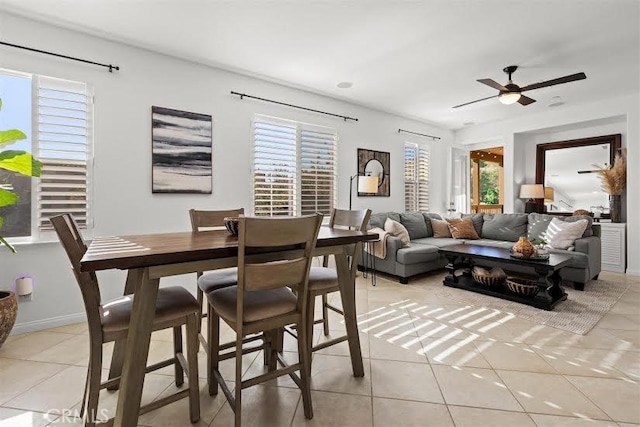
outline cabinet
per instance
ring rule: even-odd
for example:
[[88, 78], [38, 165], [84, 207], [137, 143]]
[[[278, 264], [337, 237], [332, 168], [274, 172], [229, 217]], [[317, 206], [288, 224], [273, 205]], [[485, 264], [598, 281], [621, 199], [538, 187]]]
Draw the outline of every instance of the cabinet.
[[602, 270], [621, 273], [625, 273], [626, 269], [626, 223], [604, 223], [594, 224], [594, 226], [599, 226], [600, 230], [602, 257], [601, 256], [602, 266]]

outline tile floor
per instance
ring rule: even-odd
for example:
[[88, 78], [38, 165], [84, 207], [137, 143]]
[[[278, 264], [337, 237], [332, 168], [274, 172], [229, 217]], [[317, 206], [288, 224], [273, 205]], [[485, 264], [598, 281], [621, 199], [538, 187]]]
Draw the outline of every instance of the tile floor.
[[[630, 289], [589, 334], [581, 336], [540, 325], [500, 312], [489, 312], [437, 298], [437, 287], [441, 285], [442, 273], [422, 277], [406, 287], [379, 275], [376, 288], [372, 287], [369, 280], [358, 276], [357, 299], [365, 378], [353, 378], [346, 343], [325, 349], [314, 355], [311, 384], [314, 409], [314, 420], [305, 420], [299, 391], [288, 377], [248, 389], [243, 394], [243, 425], [248, 426], [501, 426], [640, 426], [640, 278], [603, 273], [602, 279], [628, 281]], [[0, 350], [0, 426], [78, 426], [80, 422], [59, 413], [75, 414], [81, 400], [88, 355], [88, 337], [83, 323], [23, 335], [11, 336]], [[221, 392], [217, 397], [208, 397], [205, 380], [201, 379], [201, 420], [197, 426], [232, 426], [232, 413]], [[186, 399], [140, 417], [141, 426], [189, 426]], [[146, 377], [143, 401], [148, 402], [174, 390], [171, 367]], [[154, 361], [171, 354], [171, 333], [154, 333], [149, 360]], [[261, 354], [255, 354], [244, 357], [245, 376], [264, 372]], [[102, 391], [99, 407], [112, 417], [117, 393]], [[332, 335], [340, 335], [344, 328], [339, 317], [331, 317]], [[286, 341], [285, 358], [295, 358], [295, 341]], [[222, 367], [224, 377], [233, 379], [233, 363], [230, 359]], [[106, 344], [104, 367], [109, 367], [111, 346]], [[200, 351], [200, 377], [204, 377], [205, 358]], [[318, 342], [325, 339], [318, 328], [315, 338]]]

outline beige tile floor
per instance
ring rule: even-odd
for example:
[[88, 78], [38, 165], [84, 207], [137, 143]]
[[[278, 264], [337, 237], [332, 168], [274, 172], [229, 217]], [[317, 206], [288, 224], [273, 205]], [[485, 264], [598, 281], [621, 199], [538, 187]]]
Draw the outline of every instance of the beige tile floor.
[[[287, 376], [243, 392], [243, 420], [245, 426], [510, 426], [640, 426], [640, 278], [603, 273], [603, 279], [629, 282], [629, 290], [589, 334], [580, 336], [534, 323], [500, 312], [490, 312], [439, 298], [436, 292], [443, 275], [426, 275], [406, 287], [386, 277], [379, 277], [375, 289], [368, 280], [358, 276], [357, 289], [358, 314], [365, 371], [364, 378], [353, 378], [346, 342], [314, 354], [311, 384], [314, 409], [314, 420], [305, 420], [299, 391]], [[0, 426], [78, 426], [81, 422], [60, 413], [75, 414], [81, 400], [88, 355], [88, 338], [85, 324], [77, 324], [23, 335], [11, 336], [0, 350]], [[200, 351], [201, 420], [197, 426], [232, 426], [232, 411], [221, 392], [216, 398], [208, 396], [204, 371], [206, 360]], [[140, 417], [140, 426], [188, 426], [188, 403], [185, 399]], [[146, 376], [143, 400], [149, 402], [174, 390], [171, 367]], [[160, 332], [153, 335], [149, 359], [155, 361], [171, 354], [171, 332]], [[244, 356], [245, 377], [264, 372], [261, 354]], [[102, 391], [100, 408], [112, 417], [118, 393]], [[338, 316], [331, 316], [331, 335], [339, 336], [345, 328]], [[233, 360], [228, 360], [221, 365], [222, 375], [232, 381], [234, 374]], [[295, 341], [287, 339], [284, 358], [295, 360]], [[108, 368], [112, 346], [106, 344], [104, 368]], [[326, 339], [318, 328], [315, 335], [317, 342]]]

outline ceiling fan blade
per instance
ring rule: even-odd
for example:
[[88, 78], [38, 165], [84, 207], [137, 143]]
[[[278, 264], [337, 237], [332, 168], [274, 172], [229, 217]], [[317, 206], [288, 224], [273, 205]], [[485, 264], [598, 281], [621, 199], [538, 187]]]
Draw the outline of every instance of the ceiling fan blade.
[[521, 88], [521, 92], [561, 84], [579, 80], [586, 79], [586, 74], [582, 72], [562, 77], [550, 80], [544, 82], [536, 83]]
[[600, 171], [598, 170], [581, 170], [577, 171], [578, 174], [582, 174], [597, 173]]
[[508, 91], [508, 89], [507, 88], [491, 79], [478, 79], [477, 81], [498, 90], [503, 91]]
[[528, 105], [535, 102], [537, 101], [524, 95], [521, 95], [521, 96], [517, 102], [524, 106]]
[[497, 97], [499, 95], [495, 95], [493, 96], [492, 96], [476, 100], [458, 105], [457, 105], [451, 108], [457, 108], [472, 104], [478, 102], [486, 100]]

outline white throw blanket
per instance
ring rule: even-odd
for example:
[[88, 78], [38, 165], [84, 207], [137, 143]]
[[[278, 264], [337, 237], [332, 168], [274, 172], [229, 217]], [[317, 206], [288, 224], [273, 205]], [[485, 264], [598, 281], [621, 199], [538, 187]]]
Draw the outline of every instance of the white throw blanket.
[[387, 239], [390, 233], [380, 228], [375, 227], [367, 231], [370, 233], [377, 233], [379, 236], [379, 240], [365, 245], [365, 250], [373, 255], [378, 258], [382, 259], [386, 258], [386, 246]]

